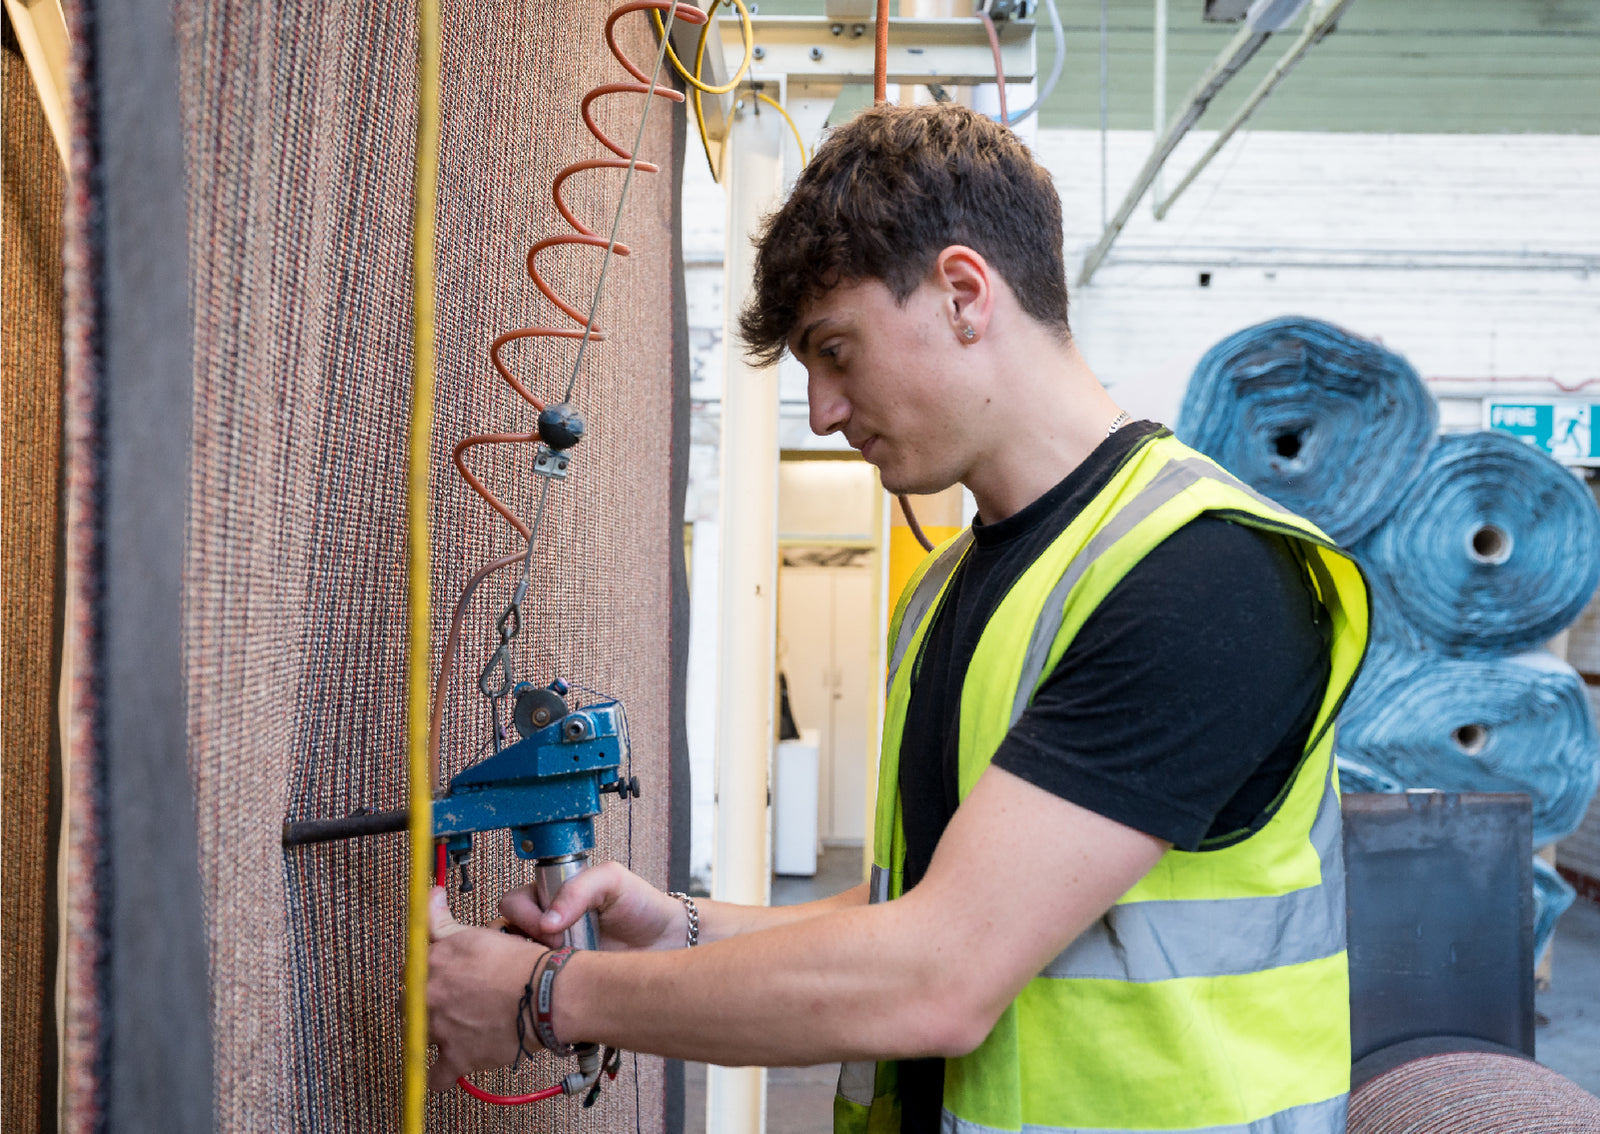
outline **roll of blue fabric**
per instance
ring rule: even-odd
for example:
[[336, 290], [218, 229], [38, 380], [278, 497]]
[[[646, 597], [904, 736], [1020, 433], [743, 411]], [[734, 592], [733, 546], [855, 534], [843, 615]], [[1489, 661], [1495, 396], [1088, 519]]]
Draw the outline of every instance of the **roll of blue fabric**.
[[1542, 961], [1544, 953], [1553, 935], [1556, 923], [1564, 912], [1572, 905], [1576, 897], [1576, 890], [1545, 860], [1536, 856], [1533, 860], [1534, 900], [1534, 957], [1536, 965]]
[[1505, 658], [1481, 659], [1426, 658], [1385, 670], [1348, 703], [1340, 718], [1337, 745], [1342, 760], [1365, 774], [1367, 782], [1452, 791], [1518, 791], [1531, 796], [1534, 846], [1543, 846], [1571, 832], [1579, 824], [1600, 779], [1600, 740], [1580, 675], [1548, 653], [1537, 652]]
[[1442, 437], [1428, 456], [1426, 465], [1386, 522], [1353, 549], [1371, 571], [1384, 579], [1405, 619], [1431, 643], [1454, 656], [1482, 656], [1522, 651], [1548, 640], [1574, 620], [1600, 583], [1600, 512], [1587, 488], [1555, 461], [1514, 438], [1501, 433], [1485, 432]]
[[1340, 543], [1351, 543], [1372, 530], [1386, 517], [1421, 467], [1437, 426], [1437, 407], [1412, 367], [1399, 354], [1328, 323], [1303, 317], [1284, 317], [1231, 334], [1206, 353], [1190, 379], [1175, 431], [1178, 436], [1271, 498], [1310, 519]]

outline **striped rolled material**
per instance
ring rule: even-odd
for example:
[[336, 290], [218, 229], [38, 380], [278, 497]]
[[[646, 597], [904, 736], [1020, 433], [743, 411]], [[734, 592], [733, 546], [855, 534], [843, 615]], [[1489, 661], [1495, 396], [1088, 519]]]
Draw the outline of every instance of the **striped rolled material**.
[[1593, 1134], [1600, 1129], [1600, 1101], [1567, 1078], [1530, 1060], [1504, 1054], [1468, 1051], [1420, 1057], [1400, 1065], [1358, 1087], [1351, 1095], [1347, 1124], [1348, 1134]]

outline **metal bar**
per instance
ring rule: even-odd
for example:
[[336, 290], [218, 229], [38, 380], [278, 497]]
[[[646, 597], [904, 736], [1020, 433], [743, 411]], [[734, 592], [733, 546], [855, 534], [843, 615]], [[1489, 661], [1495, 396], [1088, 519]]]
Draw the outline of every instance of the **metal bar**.
[[1239, 31], [1208, 68], [1186, 97], [1182, 110], [1165, 129], [1098, 243], [1086, 259], [1077, 281], [1078, 286], [1087, 285], [1125, 226], [1162, 165], [1223, 86], [1248, 63], [1271, 34], [1244, 27]]
[[[755, 81], [773, 81], [783, 75], [794, 84], [871, 83], [875, 72], [872, 36], [853, 34], [853, 26], [821, 17], [755, 17], [755, 38], [762, 57], [753, 64], [749, 77]], [[981, 23], [971, 18], [897, 17], [889, 20], [888, 83], [960, 85], [993, 84], [994, 58]], [[1037, 71], [1035, 26], [1032, 20], [1007, 20], [998, 25], [1005, 73], [1009, 82], [1033, 82]], [[718, 17], [718, 28], [726, 55], [742, 49], [738, 18]]]
[[1312, 47], [1333, 30], [1339, 17], [1353, 0], [1333, 0], [1329, 5], [1314, 10], [1301, 34], [1225, 124], [1211, 144], [1167, 197], [1162, 199], [1158, 182], [1154, 194], [1154, 214], [1157, 220], [1164, 219], [1171, 206], [1206, 167], [1238, 129]]
[[1109, 84], [1109, 41], [1108, 0], [1101, 0], [1100, 7], [1099, 45], [1100, 83], [1100, 106], [1101, 212], [1100, 220], [1103, 228], [1108, 224], [1108, 193], [1109, 177], [1108, 154], [1109, 104], [1108, 88]]
[[1119, 265], [1165, 266], [1194, 266], [1210, 268], [1365, 269], [1400, 271], [1524, 271], [1585, 275], [1600, 271], [1600, 255], [1483, 250], [1355, 249], [1202, 246], [1138, 246], [1118, 253], [1107, 261]]
[[[1167, 62], [1168, 0], [1155, 0], [1154, 26], [1153, 103], [1153, 138], [1159, 138], [1164, 130], [1167, 95]], [[1159, 169], [1153, 184], [1153, 199], [1159, 201], [1163, 194]]]
[[408, 823], [408, 810], [396, 810], [352, 815], [344, 818], [306, 820], [283, 823], [282, 843], [286, 847], [297, 846], [406, 831]]

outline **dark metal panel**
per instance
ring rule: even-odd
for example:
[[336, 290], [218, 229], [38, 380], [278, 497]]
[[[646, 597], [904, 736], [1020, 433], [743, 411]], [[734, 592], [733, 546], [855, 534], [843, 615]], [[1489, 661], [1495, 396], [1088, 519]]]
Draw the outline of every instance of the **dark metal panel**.
[[109, 1049], [107, 1126], [115, 1131], [172, 1134], [213, 1129], [213, 1089], [209, 987], [200, 891], [194, 797], [188, 763], [181, 614], [192, 408], [192, 362], [184, 162], [171, 8], [167, 0], [122, 0], [96, 5], [90, 34], [97, 120], [94, 195], [99, 205], [100, 410], [104, 442], [100, 529], [102, 577], [97, 613], [104, 647], [99, 662], [109, 838]]
[[1409, 792], [1402, 794], [1348, 794], [1344, 798], [1353, 1056], [1355, 1060], [1395, 1043], [1430, 1036], [1472, 1037], [1534, 1055], [1533, 934], [1531, 810], [1525, 794]]

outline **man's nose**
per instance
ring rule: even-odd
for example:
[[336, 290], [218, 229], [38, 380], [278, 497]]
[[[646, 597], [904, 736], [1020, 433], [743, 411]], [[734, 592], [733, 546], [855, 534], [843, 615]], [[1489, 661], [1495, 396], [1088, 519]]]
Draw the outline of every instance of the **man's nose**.
[[837, 383], [808, 372], [808, 401], [811, 431], [820, 436], [842, 430], [849, 417], [849, 405]]

